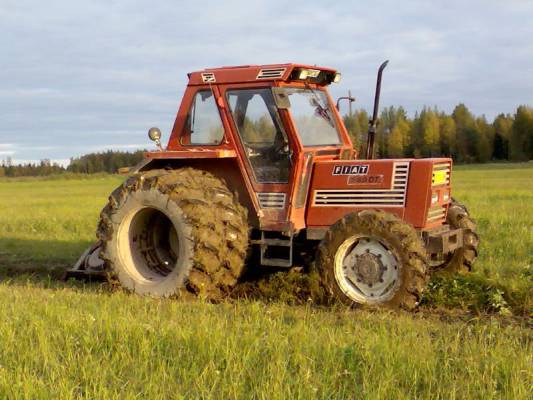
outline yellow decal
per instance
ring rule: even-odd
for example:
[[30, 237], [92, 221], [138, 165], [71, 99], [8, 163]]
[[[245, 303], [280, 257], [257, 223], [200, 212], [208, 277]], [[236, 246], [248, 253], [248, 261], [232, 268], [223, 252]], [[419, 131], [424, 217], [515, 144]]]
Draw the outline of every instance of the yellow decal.
[[435, 170], [437, 171], [433, 171], [432, 185], [437, 186], [435, 185], [440, 185], [448, 183], [447, 182], [447, 170]]

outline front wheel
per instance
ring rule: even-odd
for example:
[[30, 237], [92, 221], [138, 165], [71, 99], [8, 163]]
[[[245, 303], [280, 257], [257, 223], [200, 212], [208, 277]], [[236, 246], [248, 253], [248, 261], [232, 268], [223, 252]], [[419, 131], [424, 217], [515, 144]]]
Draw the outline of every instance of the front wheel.
[[427, 265], [424, 247], [414, 228], [391, 214], [382, 211], [366, 210], [345, 216], [331, 227], [319, 246], [316, 261], [316, 265], [321, 275], [323, 284], [332, 298], [349, 305], [369, 305], [383, 307], [413, 309], [418, 305], [428, 280]]

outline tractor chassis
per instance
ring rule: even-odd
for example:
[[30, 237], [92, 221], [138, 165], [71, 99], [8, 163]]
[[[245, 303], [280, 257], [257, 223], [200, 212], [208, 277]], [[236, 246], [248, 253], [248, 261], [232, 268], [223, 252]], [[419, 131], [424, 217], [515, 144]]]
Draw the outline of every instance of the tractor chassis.
[[462, 247], [463, 247], [463, 229], [451, 229], [449, 225], [443, 225], [428, 231], [422, 231], [422, 236], [429, 258], [434, 259], [440, 256], [449, 254]]

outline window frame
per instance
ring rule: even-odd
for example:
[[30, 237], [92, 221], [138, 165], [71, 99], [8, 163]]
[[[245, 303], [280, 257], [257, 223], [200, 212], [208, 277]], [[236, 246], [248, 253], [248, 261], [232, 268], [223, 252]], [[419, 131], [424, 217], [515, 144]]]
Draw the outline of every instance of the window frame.
[[[188, 107], [186, 118], [182, 127], [181, 132], [179, 136], [179, 143], [181, 146], [194, 147], [213, 147], [220, 146], [226, 142], [226, 130], [224, 126], [223, 116], [220, 108], [217, 101], [217, 97], [212, 87], [207, 88], [200, 88], [194, 92], [192, 96], [191, 101]], [[218, 143], [184, 143], [183, 140], [185, 136], [184, 134], [192, 107], [196, 105], [196, 96], [201, 92], [211, 92], [213, 99], [218, 115], [220, 119], [220, 123], [222, 130], [222, 135]], [[192, 138], [192, 134], [189, 132], [189, 138]]]
[[282, 117], [275, 101], [273, 93], [271, 91], [272, 86], [258, 86], [236, 87], [229, 86], [225, 88], [224, 93], [225, 100], [228, 107], [228, 112], [230, 121], [235, 128], [237, 135], [238, 142], [241, 147], [249, 169], [252, 173], [255, 182], [259, 185], [289, 185], [294, 163], [289, 150], [287, 180], [283, 181], [260, 181], [257, 176], [255, 169], [250, 159], [247, 154], [246, 147], [241, 131], [234, 116], [234, 110], [229, 99], [230, 92], [252, 90], [265, 90], [271, 93], [275, 107], [275, 116], [273, 117], [267, 105], [262, 96], [260, 96], [263, 101], [268, 112], [272, 119], [274, 126], [278, 125], [281, 132], [290, 147], [290, 140]]
[[[335, 130], [337, 134], [338, 143], [332, 144], [316, 144], [312, 145], [308, 144], [304, 144], [297, 124], [292, 111], [292, 105], [285, 110], [289, 113], [298, 140], [303, 148], [318, 148], [327, 147], [325, 148], [333, 147], [337, 148], [343, 146], [344, 144], [343, 140], [337, 119], [334, 112], [331, 110], [331, 115]], [[306, 86], [302, 87], [289, 85], [283, 86], [283, 89], [292, 89], [307, 90], [320, 91], [324, 95], [328, 105], [331, 109], [332, 105], [327, 91], [320, 88], [310, 88]]]

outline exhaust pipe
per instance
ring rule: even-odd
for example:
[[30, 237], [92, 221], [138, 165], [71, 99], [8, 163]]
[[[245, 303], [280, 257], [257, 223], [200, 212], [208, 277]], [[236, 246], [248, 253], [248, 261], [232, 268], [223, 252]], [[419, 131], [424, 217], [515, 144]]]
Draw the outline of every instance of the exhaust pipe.
[[374, 143], [378, 120], [379, 105], [381, 86], [382, 74], [389, 61], [387, 60], [381, 64], [378, 71], [376, 87], [375, 94], [373, 114], [372, 118], [369, 122], [368, 136], [366, 154], [366, 159], [372, 159], [374, 152]]

